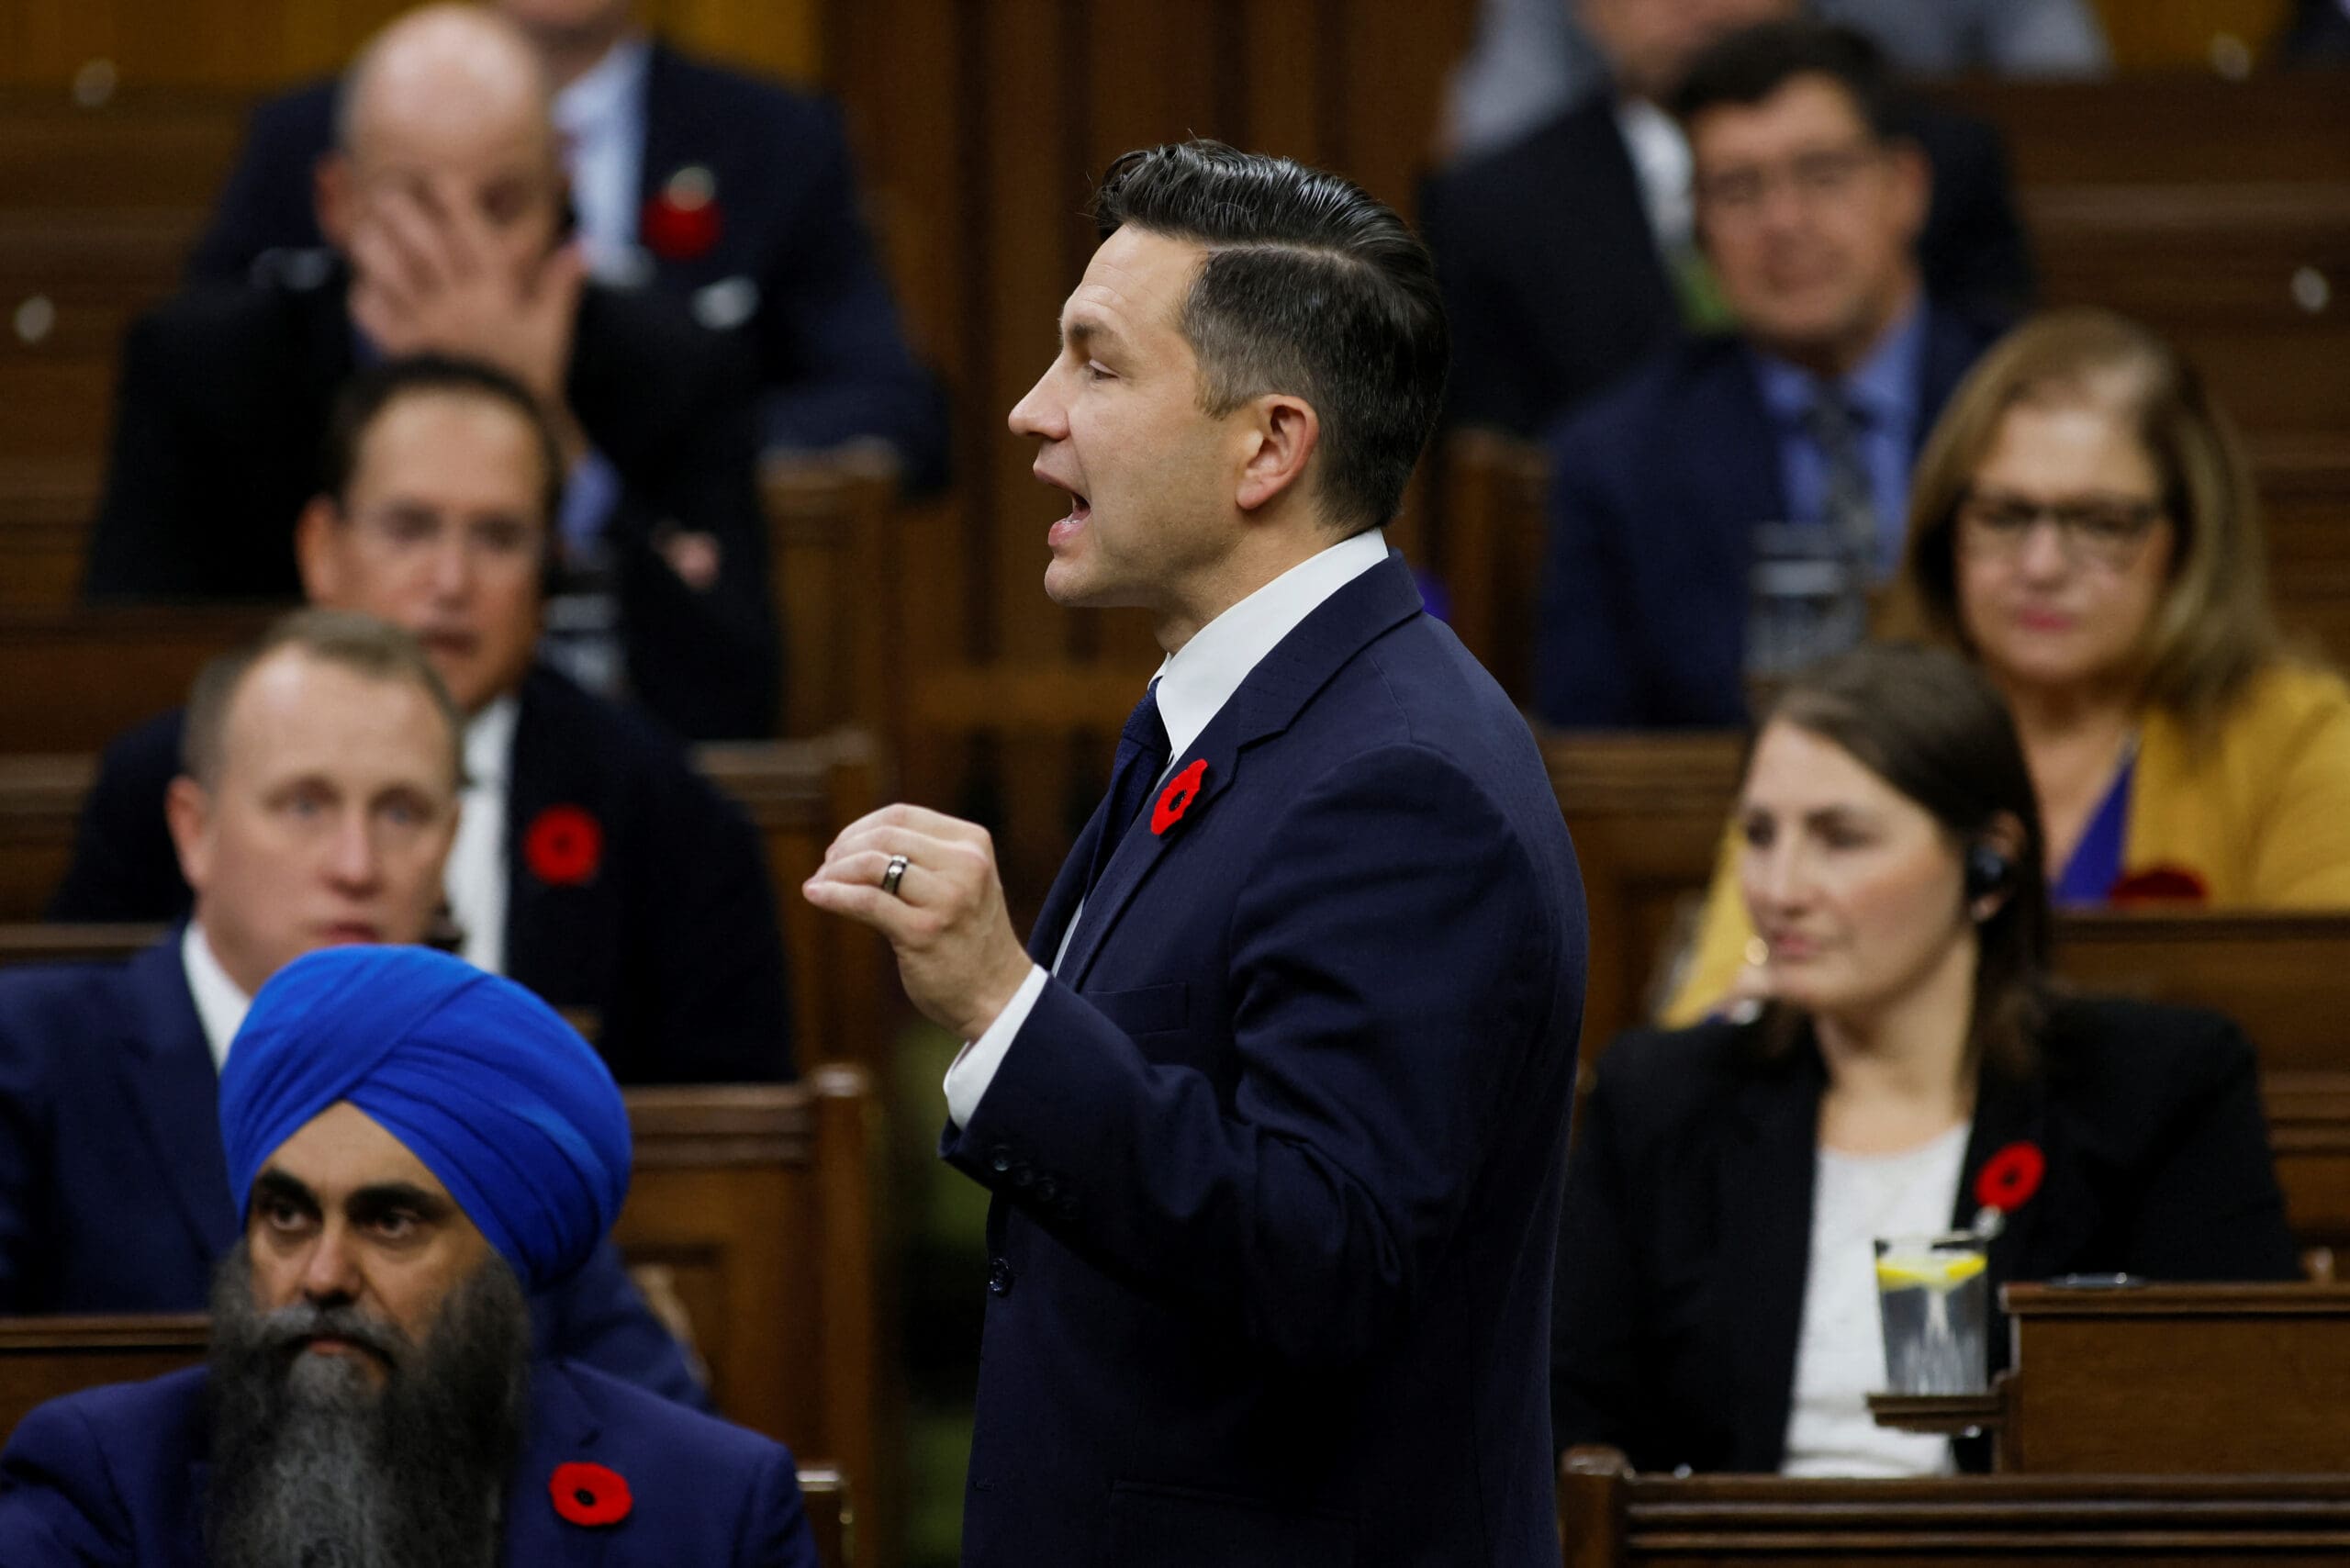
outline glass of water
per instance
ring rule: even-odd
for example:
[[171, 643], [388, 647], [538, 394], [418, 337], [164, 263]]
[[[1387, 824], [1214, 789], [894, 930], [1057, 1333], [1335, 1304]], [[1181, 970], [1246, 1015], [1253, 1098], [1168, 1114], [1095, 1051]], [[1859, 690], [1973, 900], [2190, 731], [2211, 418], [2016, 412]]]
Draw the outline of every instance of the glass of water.
[[1875, 1239], [1875, 1271], [1890, 1392], [1904, 1394], [1974, 1394], [1985, 1389], [1987, 1373], [1988, 1286], [1985, 1239], [1966, 1232]]

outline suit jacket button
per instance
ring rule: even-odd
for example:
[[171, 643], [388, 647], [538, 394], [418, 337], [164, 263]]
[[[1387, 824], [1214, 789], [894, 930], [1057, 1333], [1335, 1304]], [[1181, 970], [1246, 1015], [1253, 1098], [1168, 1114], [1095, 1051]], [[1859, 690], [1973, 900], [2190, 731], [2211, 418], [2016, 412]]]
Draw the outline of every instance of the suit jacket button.
[[999, 1174], [1010, 1170], [1013, 1162], [1009, 1149], [1000, 1147], [991, 1152], [989, 1163], [991, 1170]]
[[1014, 1279], [1013, 1272], [1007, 1260], [1000, 1257], [991, 1260], [989, 1266], [988, 1287], [990, 1294], [1001, 1297], [1008, 1294]]
[[1047, 1204], [1052, 1203], [1058, 1189], [1054, 1180], [1050, 1177], [1039, 1178], [1035, 1182], [1034, 1190], [1036, 1197], [1041, 1201]]

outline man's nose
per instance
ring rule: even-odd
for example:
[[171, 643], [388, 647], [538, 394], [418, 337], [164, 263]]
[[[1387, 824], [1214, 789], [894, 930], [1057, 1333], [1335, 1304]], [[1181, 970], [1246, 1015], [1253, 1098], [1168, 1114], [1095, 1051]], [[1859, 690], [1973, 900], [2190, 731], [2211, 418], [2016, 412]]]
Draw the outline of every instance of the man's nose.
[[473, 575], [473, 557], [461, 531], [452, 529], [446, 535], [435, 542], [431, 557], [431, 581], [436, 596], [445, 599], [463, 599], [470, 589]]
[[351, 1246], [347, 1231], [338, 1225], [324, 1225], [303, 1262], [299, 1283], [305, 1300], [319, 1305], [353, 1300], [360, 1294], [364, 1285], [354, 1249]]
[[363, 812], [352, 812], [338, 823], [330, 850], [328, 871], [339, 885], [353, 890], [372, 890], [380, 878], [381, 858], [371, 824]]
[[1058, 441], [1067, 437], [1066, 412], [1053, 386], [1053, 368], [1049, 368], [1014, 406], [1008, 418], [1009, 428], [1013, 434]]

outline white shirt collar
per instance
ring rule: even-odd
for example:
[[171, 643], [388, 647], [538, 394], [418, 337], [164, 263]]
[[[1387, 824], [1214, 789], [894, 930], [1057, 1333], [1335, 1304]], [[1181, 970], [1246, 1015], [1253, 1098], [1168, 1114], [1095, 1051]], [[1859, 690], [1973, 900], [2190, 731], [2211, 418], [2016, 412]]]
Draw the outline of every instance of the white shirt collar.
[[251, 999], [229, 977], [214, 954], [199, 924], [191, 918], [184, 929], [181, 945], [183, 969], [217, 1072], [224, 1067], [229, 1047], [251, 1006]]
[[649, 62], [649, 45], [643, 34], [632, 33], [613, 45], [600, 62], [555, 94], [551, 113], [554, 122], [566, 135], [576, 137], [626, 111], [642, 90]]
[[1646, 215], [1661, 250], [1669, 253], [1693, 243], [1694, 219], [1692, 191], [1693, 158], [1685, 135], [1676, 121], [1662, 108], [1645, 99], [1627, 98], [1617, 101], [1617, 120], [1638, 181]]
[[463, 759], [467, 789], [502, 788], [509, 774], [512, 745], [519, 715], [519, 698], [509, 692], [486, 706], [467, 723], [463, 739]]
[[1157, 676], [1158, 709], [1170, 743], [1169, 762], [1180, 759], [1262, 658], [1312, 612], [1347, 583], [1382, 562], [1388, 553], [1382, 530], [1373, 528], [1339, 542], [1298, 564], [1222, 612], [1166, 659]]

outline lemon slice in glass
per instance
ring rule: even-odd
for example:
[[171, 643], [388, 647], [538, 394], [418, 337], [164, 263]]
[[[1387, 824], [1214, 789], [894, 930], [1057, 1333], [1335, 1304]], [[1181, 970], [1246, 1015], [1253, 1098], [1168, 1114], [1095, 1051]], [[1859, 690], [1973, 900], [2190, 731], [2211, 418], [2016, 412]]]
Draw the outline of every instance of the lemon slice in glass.
[[1919, 1287], [1940, 1291], [1947, 1290], [1983, 1272], [1986, 1259], [1980, 1253], [1965, 1252], [1944, 1255], [1886, 1256], [1875, 1261], [1876, 1280], [1881, 1291]]

